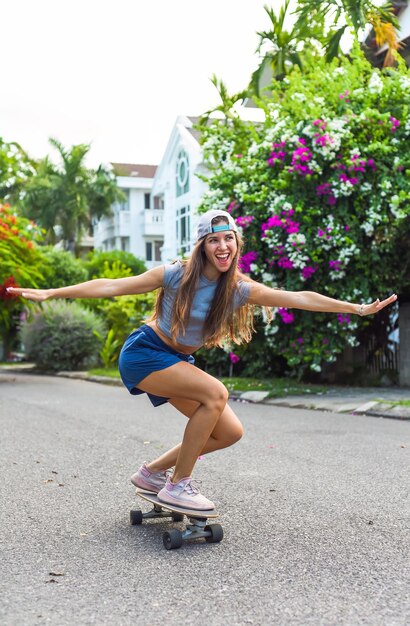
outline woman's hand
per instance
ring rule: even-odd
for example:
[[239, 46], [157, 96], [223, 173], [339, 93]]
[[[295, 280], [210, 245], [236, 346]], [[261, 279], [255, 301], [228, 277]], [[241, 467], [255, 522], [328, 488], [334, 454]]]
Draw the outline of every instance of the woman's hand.
[[29, 300], [40, 302], [47, 300], [51, 297], [51, 290], [43, 289], [20, 288], [12, 287], [7, 288], [7, 292], [11, 294], [11, 295], [20, 296]]
[[382, 301], [378, 299], [370, 304], [365, 304], [359, 305], [358, 310], [358, 315], [363, 316], [372, 315], [377, 313], [387, 306], [391, 304], [397, 300], [397, 295], [393, 293], [393, 295], [386, 299]]

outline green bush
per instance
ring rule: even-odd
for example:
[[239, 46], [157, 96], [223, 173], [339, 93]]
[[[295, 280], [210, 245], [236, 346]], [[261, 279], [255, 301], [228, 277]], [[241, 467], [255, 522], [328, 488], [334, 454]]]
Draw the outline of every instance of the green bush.
[[83, 282], [88, 280], [88, 273], [84, 266], [84, 263], [79, 259], [75, 258], [71, 252], [58, 250], [51, 246], [41, 248], [41, 252], [43, 257], [43, 263], [42, 267], [44, 279], [41, 283], [40, 288], [58, 288]]
[[131, 270], [131, 275], [138, 275], [146, 271], [147, 269], [143, 261], [129, 252], [115, 250], [110, 252], [94, 251], [88, 254], [85, 263], [85, 267], [88, 273], [90, 279], [95, 278], [106, 277], [107, 265], [111, 268], [115, 264], [119, 264]]
[[77, 303], [62, 301], [52, 301], [46, 303], [33, 315], [25, 322], [21, 330], [21, 340], [25, 348], [27, 358], [35, 363], [40, 369], [52, 371], [75, 370], [90, 366], [97, 362], [101, 344], [94, 331], [105, 337], [105, 331], [104, 324], [96, 314], [89, 310], [83, 308]]
[[[357, 52], [349, 58], [329, 64], [318, 60], [303, 73], [296, 69], [282, 81], [274, 81], [270, 96], [259, 101], [265, 112], [265, 123], [253, 124], [239, 120], [216, 120], [202, 127], [203, 151], [208, 170], [208, 190], [201, 202], [200, 210], [225, 209], [229, 211], [244, 234], [247, 246], [241, 260], [241, 270], [266, 285], [296, 291], [316, 291], [341, 300], [366, 303], [389, 296], [392, 291], [408, 293], [410, 289], [409, 254], [410, 194], [410, 71], [401, 62], [397, 68], [375, 69]], [[323, 363], [333, 363], [346, 346], [358, 347], [363, 332], [380, 335], [383, 324], [383, 342], [386, 347], [393, 322], [389, 320], [390, 308], [371, 320], [345, 314], [331, 315], [278, 308], [272, 324], [265, 329], [258, 324], [262, 340], [245, 347], [241, 355], [244, 375], [253, 375], [252, 369], [259, 361], [261, 374], [282, 364], [298, 376], [321, 371]]]
[[[112, 363], [118, 357], [122, 344], [126, 337], [148, 317], [153, 309], [155, 301], [155, 295], [152, 293], [132, 295], [110, 298], [103, 298], [85, 299], [81, 300], [82, 304], [96, 313], [103, 319], [106, 325], [107, 329], [113, 331], [113, 337], [116, 341], [116, 347], [111, 346], [114, 356]], [[118, 261], [109, 262], [105, 261], [100, 271], [100, 278], [116, 279], [122, 277], [128, 277], [132, 276], [132, 270]]]

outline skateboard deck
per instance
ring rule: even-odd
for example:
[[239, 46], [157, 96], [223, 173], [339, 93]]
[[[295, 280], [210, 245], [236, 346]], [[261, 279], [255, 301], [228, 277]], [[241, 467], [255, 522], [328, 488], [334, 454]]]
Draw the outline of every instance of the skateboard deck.
[[211, 520], [219, 516], [215, 509], [209, 510], [195, 510], [161, 502], [155, 493], [137, 488], [136, 495], [146, 501], [151, 503], [153, 507], [150, 511], [146, 512], [139, 510], [130, 510], [130, 521], [132, 525], [140, 525], [146, 519], [166, 518], [170, 519], [174, 522], [182, 522], [185, 515], [189, 520], [184, 530], [174, 528], [164, 533], [163, 538], [164, 547], [169, 550], [181, 547], [182, 543], [189, 539], [195, 539], [204, 538], [207, 543], [219, 543], [223, 537], [223, 530], [221, 524], [207, 524], [207, 519]]
[[181, 507], [163, 502], [159, 500], [156, 493], [151, 492], [136, 488], [136, 495], [149, 502], [160, 507], [165, 510], [184, 515], [190, 518], [209, 519], [213, 519], [219, 516], [215, 509], [205, 510], [198, 510]]

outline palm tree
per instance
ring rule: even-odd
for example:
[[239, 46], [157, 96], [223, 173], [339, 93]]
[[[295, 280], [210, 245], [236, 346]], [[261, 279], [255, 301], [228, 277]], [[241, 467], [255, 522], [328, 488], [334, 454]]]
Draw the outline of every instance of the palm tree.
[[225, 83], [215, 75], [213, 75], [210, 80], [217, 90], [220, 98], [220, 104], [202, 114], [200, 122], [203, 126], [207, 124], [211, 115], [216, 112], [222, 113], [226, 124], [229, 120], [233, 122], [238, 119], [238, 115], [234, 111], [234, 107], [238, 102], [242, 103], [247, 96], [247, 91], [245, 90], [236, 94], [229, 94], [228, 89]]
[[27, 216], [33, 219], [46, 230], [46, 239], [48, 243], [54, 244], [61, 239], [66, 250], [76, 251], [82, 235], [89, 230], [93, 216], [97, 218], [110, 214], [112, 203], [124, 197], [117, 186], [115, 176], [101, 165], [96, 171], [86, 167], [84, 161], [91, 146], [84, 144], [75, 145], [68, 149], [55, 139], [49, 139], [50, 143], [58, 152], [60, 159], [60, 165], [54, 165], [47, 157], [39, 162], [36, 175], [29, 180], [22, 201], [23, 210]]
[[329, 27], [325, 39], [326, 57], [328, 61], [340, 55], [340, 42], [344, 34], [349, 31], [357, 38], [360, 32], [364, 31], [369, 24], [373, 27], [378, 45], [388, 45], [387, 64], [393, 62], [394, 52], [398, 49], [397, 32], [398, 23], [394, 14], [392, 4], [389, 2], [382, 6], [378, 6], [370, 0], [299, 0], [296, 12], [298, 16], [296, 26], [300, 28], [309, 26], [311, 22], [319, 17]]
[[35, 173], [35, 163], [17, 142], [6, 143], [0, 136], [0, 201], [7, 201], [13, 204], [17, 202], [20, 194], [26, 183], [27, 179]]
[[268, 44], [270, 49], [263, 55], [261, 63], [252, 75], [250, 86], [252, 91], [256, 96], [260, 96], [261, 86], [268, 84], [272, 77], [280, 81], [295, 65], [303, 70], [303, 49], [309, 40], [318, 38], [323, 29], [319, 14], [315, 23], [312, 19], [308, 25], [298, 20], [289, 31], [285, 29], [285, 22], [288, 17], [288, 11], [291, 0], [286, 0], [276, 16], [274, 9], [265, 5], [264, 8], [271, 22], [271, 29], [257, 33], [260, 39], [256, 52], [260, 54], [263, 48]]

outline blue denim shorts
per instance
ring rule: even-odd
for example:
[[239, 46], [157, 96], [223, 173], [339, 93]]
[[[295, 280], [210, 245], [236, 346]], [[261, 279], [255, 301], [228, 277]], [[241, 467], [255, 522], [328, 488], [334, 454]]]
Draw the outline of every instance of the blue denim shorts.
[[[143, 325], [128, 336], [122, 348], [119, 358], [119, 371], [124, 384], [132, 395], [137, 395], [145, 393], [136, 386], [151, 373], [162, 370], [182, 361], [194, 364], [195, 360], [193, 356], [187, 354], [179, 353], [163, 342], [150, 326]], [[148, 397], [154, 406], [158, 406], [167, 402], [169, 398], [147, 393]]]

